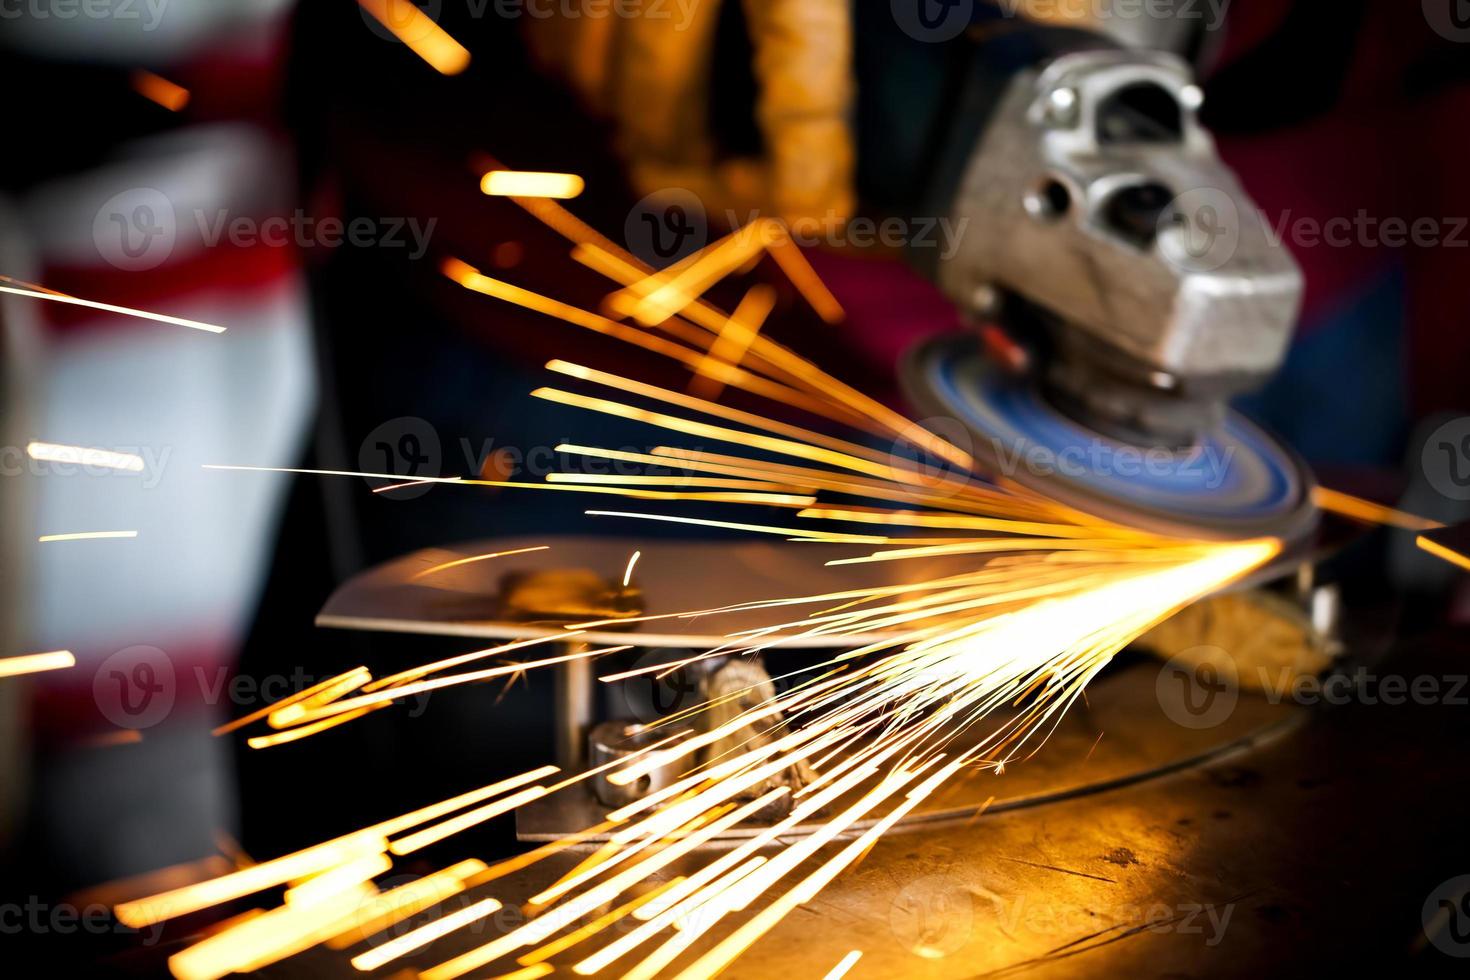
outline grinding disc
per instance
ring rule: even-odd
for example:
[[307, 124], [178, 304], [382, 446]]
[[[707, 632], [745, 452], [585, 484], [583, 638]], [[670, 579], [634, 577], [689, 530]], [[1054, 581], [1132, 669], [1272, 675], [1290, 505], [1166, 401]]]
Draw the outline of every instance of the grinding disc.
[[1222, 426], [1194, 446], [1178, 451], [1133, 445], [1095, 431], [1057, 410], [1044, 399], [1032, 380], [1008, 374], [987, 359], [972, 338], [961, 334], [926, 341], [909, 354], [902, 378], [908, 395], [924, 413], [960, 422], [971, 438], [967, 449], [995, 473], [1102, 519], [1165, 534], [1220, 539], [1273, 536], [1292, 542], [1311, 532], [1316, 520], [1310, 471], [1295, 453], [1238, 414], [1229, 411]]

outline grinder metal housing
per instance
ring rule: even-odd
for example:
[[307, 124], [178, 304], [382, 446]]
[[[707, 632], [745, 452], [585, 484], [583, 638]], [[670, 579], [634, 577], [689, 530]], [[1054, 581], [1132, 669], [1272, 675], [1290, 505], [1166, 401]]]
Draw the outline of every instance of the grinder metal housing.
[[[1101, 515], [1173, 533], [1217, 537], [1269, 534], [1293, 538], [1311, 527], [1310, 474], [1292, 453], [1226, 407], [1227, 398], [1260, 385], [1280, 366], [1290, 339], [1304, 285], [1298, 267], [1215, 151], [1214, 140], [1196, 119], [1202, 96], [1185, 62], [1167, 53], [1118, 50], [1084, 34], [1052, 31], [1033, 59], [997, 84], [990, 66], [972, 88], [994, 100], [950, 150], [949, 210], [963, 232], [959, 247], [930, 271], [961, 309], [1000, 328], [1025, 358], [987, 358], [972, 336], [939, 339], [915, 352], [905, 374], [909, 394], [924, 410], [963, 422], [977, 454], [1020, 483], [1045, 483], [1046, 492]], [[1056, 53], [1056, 37], [1073, 48]]]

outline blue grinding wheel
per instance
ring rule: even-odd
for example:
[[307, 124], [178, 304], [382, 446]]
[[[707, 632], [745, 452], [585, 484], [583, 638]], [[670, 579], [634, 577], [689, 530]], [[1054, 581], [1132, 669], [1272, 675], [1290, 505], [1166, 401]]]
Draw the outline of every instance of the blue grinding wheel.
[[1209, 434], [1200, 444], [1177, 452], [1132, 445], [1096, 432], [1048, 404], [1030, 379], [1012, 377], [986, 359], [972, 337], [956, 334], [924, 342], [909, 355], [902, 377], [907, 394], [924, 413], [958, 421], [971, 437], [972, 445], [962, 446], [995, 473], [1042, 492], [1063, 503], [1111, 521], [1171, 535], [1216, 539], [1274, 536], [1292, 543], [1311, 531], [1316, 521], [1310, 472], [1295, 454], [1238, 414], [1230, 412], [1220, 430]]

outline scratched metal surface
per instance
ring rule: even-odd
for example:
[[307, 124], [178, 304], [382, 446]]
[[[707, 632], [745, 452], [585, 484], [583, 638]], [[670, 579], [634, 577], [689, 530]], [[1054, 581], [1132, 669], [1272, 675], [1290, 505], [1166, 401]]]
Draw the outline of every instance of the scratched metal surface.
[[[990, 771], [974, 770], [929, 797], [891, 833], [934, 822], [968, 819], [978, 812], [1043, 806], [1068, 795], [1094, 793], [1220, 757], [1247, 753], [1260, 743], [1282, 737], [1306, 720], [1306, 712], [1284, 700], [1246, 693], [1229, 696], [1230, 703], [1212, 704], [1206, 691], [1187, 692], [1172, 682], [1178, 679], [1150, 655], [1129, 655], [1088, 686], [1087, 697], [1068, 712], [1040, 750], [999, 777]], [[517, 835], [524, 841], [556, 840], [603, 822], [607, 811], [585, 785], [532, 802], [516, 811]], [[760, 826], [739, 825], [725, 836], [733, 839], [759, 834]], [[857, 791], [832, 805], [837, 811], [862, 794]], [[1188, 708], [1183, 698], [1194, 695], [1200, 721]], [[815, 821], [798, 827], [797, 832], [810, 832], [821, 825]], [[852, 831], [864, 831], [872, 821], [858, 821]]]
[[[730, 604], [909, 583], [974, 569], [974, 557], [963, 555], [834, 567], [827, 560], [871, 553], [874, 545], [793, 544], [766, 540], [689, 541], [544, 536], [485, 540], [410, 553], [354, 576], [337, 589], [319, 612], [315, 623], [321, 627], [505, 640], [543, 636], [563, 631], [561, 625], [501, 620], [496, 596], [506, 573], [585, 567], [616, 583], [635, 549], [643, 552], [634, 577], [647, 602], [646, 614], [657, 616], [692, 612]], [[800, 619], [816, 606], [786, 606], [781, 608], [655, 620], [634, 626], [639, 647], [707, 648], [721, 644], [735, 631], [772, 626]], [[785, 647], [857, 647], [880, 638], [879, 633], [788, 638]], [[543, 545], [549, 549], [464, 564], [422, 578], [425, 569], [467, 557]], [[1296, 551], [1250, 577], [1259, 583], [1289, 572], [1304, 556]], [[626, 628], [586, 632], [584, 639], [595, 644], [630, 643]]]
[[[1470, 742], [1470, 690], [1462, 685], [1452, 703], [1394, 705], [1357, 698], [1345, 705], [1309, 708], [1310, 722], [1248, 753], [1111, 791], [987, 815], [969, 823], [913, 831], [883, 839], [867, 858], [741, 957], [724, 976], [740, 980], [820, 978], [851, 948], [865, 951], [851, 977], [955, 980], [972, 977], [1149, 977], [1287, 975], [1394, 968], [1395, 974], [1463, 975], [1465, 960], [1448, 958], [1424, 938], [1421, 909], [1437, 884], [1470, 870], [1464, 815]], [[1470, 630], [1399, 644], [1389, 659], [1371, 665], [1373, 676], [1436, 677], [1445, 696], [1470, 667]], [[412, 962], [420, 969], [485, 941], [519, 921], [513, 908], [478, 931], [454, 936]], [[512, 907], [572, 864], [571, 856], [485, 888]], [[309, 956], [276, 976], [336, 974], [327, 956]], [[493, 976], [515, 968], [510, 960], [488, 965], [476, 975]], [[631, 959], [614, 964], [613, 977], [631, 967]], [[556, 962], [565, 970], [579, 957], [565, 955]], [[704, 948], [696, 947], [670, 975]]]

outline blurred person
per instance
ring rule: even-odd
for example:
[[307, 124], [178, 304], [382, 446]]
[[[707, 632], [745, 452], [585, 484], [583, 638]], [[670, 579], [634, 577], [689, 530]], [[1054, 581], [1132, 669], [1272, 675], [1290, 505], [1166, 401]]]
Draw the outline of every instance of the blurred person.
[[[290, 6], [287, 2], [213, 1], [187, 4], [87, 5], [34, 4], [7, 9], [0, 35], [0, 76], [29, 121], [25, 153], [9, 152], [0, 163], [3, 274], [84, 298], [224, 325], [223, 335], [13, 295], [0, 296], [5, 359], [5, 654], [68, 648], [77, 656], [74, 668], [8, 682], [4, 741], [19, 778], [1, 784], [10, 886], [41, 878], [48, 893], [198, 858], [237, 830], [233, 768], [227, 746], [208, 732], [233, 712], [226, 683], [257, 599], [286, 480], [220, 481], [200, 464], [231, 459], [280, 460], [299, 453], [313, 408], [315, 381], [299, 247], [258, 234], [268, 221], [290, 217], [295, 204], [293, 151], [277, 121]], [[133, 453], [144, 461], [139, 473], [31, 459], [24, 450], [31, 440]], [[38, 543], [41, 534], [135, 529], [136, 539]]]

